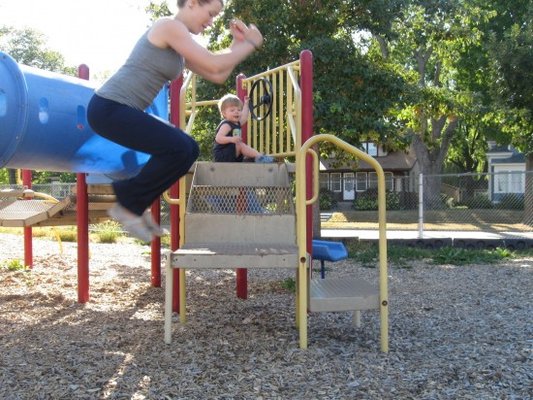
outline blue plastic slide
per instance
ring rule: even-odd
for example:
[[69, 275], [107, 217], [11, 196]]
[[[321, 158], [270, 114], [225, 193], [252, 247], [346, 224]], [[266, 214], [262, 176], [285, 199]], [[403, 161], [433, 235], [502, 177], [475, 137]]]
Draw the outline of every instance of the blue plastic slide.
[[[0, 52], [0, 167], [61, 172], [77, 172], [102, 174], [114, 179], [125, 178], [136, 174], [149, 158], [147, 154], [130, 150], [107, 140], [94, 133], [88, 125], [86, 117], [86, 108], [95, 88], [94, 84], [86, 80], [49, 72], [19, 64], [7, 54]], [[147, 111], [163, 119], [168, 120], [168, 90], [165, 86]]]

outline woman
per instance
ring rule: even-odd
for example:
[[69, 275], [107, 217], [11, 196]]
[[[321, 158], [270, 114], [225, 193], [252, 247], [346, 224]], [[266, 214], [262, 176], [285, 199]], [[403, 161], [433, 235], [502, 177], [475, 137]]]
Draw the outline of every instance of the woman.
[[150, 154], [150, 158], [138, 175], [126, 180], [112, 182], [117, 202], [109, 211], [109, 215], [120, 222], [132, 235], [144, 241], [151, 241], [154, 235], [161, 236], [163, 232], [146, 211], [153, 201], [188, 171], [199, 155], [198, 144], [188, 135], [179, 129], [155, 118], [144, 112], [164, 85], [182, 74], [183, 67], [215, 83], [223, 83], [237, 65], [263, 44], [263, 37], [257, 27], [235, 19], [229, 26], [234, 42], [222, 53], [212, 53], [196, 41], [192, 35], [200, 34], [213, 23], [213, 19], [220, 13], [223, 7], [223, 0], [178, 0], [178, 11], [173, 18], [162, 18], [155, 22], [138, 41], [125, 64], [96, 91], [88, 106], [88, 120], [93, 130], [100, 135], [128, 148]]

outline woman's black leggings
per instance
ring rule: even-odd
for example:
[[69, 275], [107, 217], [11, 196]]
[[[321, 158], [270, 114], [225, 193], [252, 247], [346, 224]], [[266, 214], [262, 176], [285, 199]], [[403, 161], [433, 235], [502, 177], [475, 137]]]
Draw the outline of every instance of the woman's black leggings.
[[166, 190], [181, 177], [185, 175], [198, 157], [200, 149], [194, 139], [181, 130], [153, 117], [147, 113], [108, 99], [94, 95], [89, 103], [87, 113], [89, 124], [96, 133], [112, 141], [130, 149], [146, 153], [151, 155], [148, 161], [137, 175], [129, 179], [113, 182], [113, 186], [117, 200], [121, 205], [139, 216]]

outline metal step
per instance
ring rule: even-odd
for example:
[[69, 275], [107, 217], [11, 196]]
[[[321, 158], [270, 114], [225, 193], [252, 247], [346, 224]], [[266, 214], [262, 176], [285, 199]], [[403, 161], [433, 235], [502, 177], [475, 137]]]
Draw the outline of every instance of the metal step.
[[297, 268], [298, 264], [298, 249], [296, 245], [290, 245], [279, 243], [203, 243], [197, 242], [195, 243], [185, 243], [181, 248], [170, 254], [170, 263], [173, 268], [184, 268], [188, 269], [203, 268], [217, 268], [222, 269], [245, 268]]
[[310, 283], [310, 293], [309, 308], [311, 312], [355, 311], [362, 310], [375, 309], [379, 308], [379, 287], [362, 279], [312, 279]]
[[172, 253], [170, 261], [173, 268], [184, 268], [188, 269], [197, 268], [226, 268], [230, 269], [237, 268], [298, 268], [298, 246], [279, 243], [278, 244], [270, 243], [266, 245], [263, 243], [186, 243], [179, 249]]

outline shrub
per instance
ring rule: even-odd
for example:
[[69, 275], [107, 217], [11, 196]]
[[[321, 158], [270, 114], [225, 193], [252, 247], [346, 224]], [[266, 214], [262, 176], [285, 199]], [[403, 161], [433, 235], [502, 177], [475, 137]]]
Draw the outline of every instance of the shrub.
[[60, 241], [65, 242], [76, 242], [77, 240], [77, 230], [73, 228], [65, 228], [63, 229], [54, 229], [53, 232], [54, 236], [58, 238]]
[[319, 195], [319, 204], [320, 210], [330, 210], [337, 206], [337, 201], [335, 197], [333, 192], [327, 189], [321, 189]]
[[13, 259], [11, 260], [6, 260], [3, 265], [4, 267], [10, 271], [23, 271], [29, 269], [29, 268], [24, 265], [23, 262], [18, 259]]
[[118, 238], [122, 236], [122, 232], [120, 224], [116, 221], [112, 220], [107, 221], [103, 222], [96, 225], [94, 230], [99, 242], [102, 243], [117, 243]]
[[483, 194], [476, 194], [475, 196], [464, 199], [461, 203], [457, 204], [460, 206], [465, 206], [470, 209], [491, 209], [493, 208], [493, 204], [487, 196]]
[[[378, 189], [370, 189], [364, 192], [363, 192], [357, 196], [353, 203], [353, 208], [360, 211], [377, 210], [378, 208]], [[385, 195], [386, 195], [386, 206], [387, 210], [397, 210], [401, 209], [400, 204], [400, 194], [397, 192], [393, 192], [387, 191]]]

